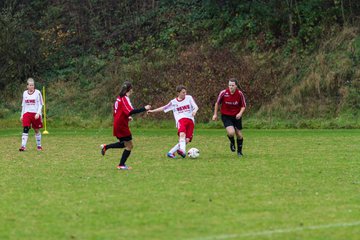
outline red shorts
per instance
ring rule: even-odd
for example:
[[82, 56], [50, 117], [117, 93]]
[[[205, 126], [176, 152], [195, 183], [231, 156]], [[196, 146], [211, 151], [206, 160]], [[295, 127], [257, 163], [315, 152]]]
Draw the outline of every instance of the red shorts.
[[39, 129], [43, 127], [41, 115], [40, 115], [38, 119], [35, 119], [35, 117], [36, 113], [35, 113], [28, 112], [23, 115], [22, 124], [23, 127], [30, 127], [35, 129]]
[[191, 141], [193, 137], [194, 126], [194, 122], [191, 119], [187, 118], [183, 118], [179, 120], [178, 125], [178, 135], [182, 132], [184, 132], [186, 134], [186, 138], [189, 138], [190, 140]]

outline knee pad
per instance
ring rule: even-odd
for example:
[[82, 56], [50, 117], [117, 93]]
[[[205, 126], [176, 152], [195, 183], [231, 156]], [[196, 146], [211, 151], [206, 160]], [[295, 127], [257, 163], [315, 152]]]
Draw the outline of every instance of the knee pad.
[[24, 127], [23, 132], [24, 133], [29, 133], [29, 129], [31, 128], [28, 127]]

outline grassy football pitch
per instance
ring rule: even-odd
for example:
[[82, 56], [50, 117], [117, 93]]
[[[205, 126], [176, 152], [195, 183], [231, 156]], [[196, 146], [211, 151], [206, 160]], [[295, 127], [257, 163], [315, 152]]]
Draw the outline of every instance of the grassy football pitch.
[[50, 134], [43, 137], [44, 152], [35, 151], [34, 133], [31, 129], [27, 152], [18, 152], [21, 139], [21, 129], [0, 130], [1, 177], [0, 182], [0, 239], [161, 239], [200, 240], [225, 239], [359, 239], [360, 233], [360, 130], [244, 130], [244, 157], [240, 159], [230, 151], [224, 129], [214, 130], [196, 129], [193, 143], [187, 146], [199, 148], [201, 152], [199, 159], [166, 159], [165, 154], [176, 142], [175, 129], [164, 130], [154, 129], [133, 129], [135, 147], [127, 163], [134, 168], [130, 171], [120, 171], [115, 168], [119, 161], [122, 149], [109, 149], [104, 157], [100, 155], [99, 144], [115, 142], [110, 129], [92, 130], [67, 130], [49, 129]]

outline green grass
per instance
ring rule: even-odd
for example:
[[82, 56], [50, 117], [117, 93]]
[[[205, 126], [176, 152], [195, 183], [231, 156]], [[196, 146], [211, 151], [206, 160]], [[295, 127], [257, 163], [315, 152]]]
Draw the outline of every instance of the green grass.
[[170, 160], [163, 156], [176, 142], [175, 129], [135, 129], [133, 133], [135, 147], [128, 161], [133, 171], [119, 171], [115, 169], [122, 151], [110, 149], [103, 158], [99, 151], [99, 144], [115, 142], [110, 129], [88, 130], [69, 130], [49, 129], [50, 134], [43, 137], [44, 152], [36, 152], [33, 130], [30, 134], [27, 152], [19, 152], [21, 129], [0, 130], [1, 177], [0, 182], [0, 239], [173, 239], [194, 240], [227, 239], [357, 239], [360, 234], [360, 130], [244, 130], [244, 159], [239, 159], [230, 151], [224, 129], [196, 130], [194, 140], [188, 147], [198, 147], [202, 154], [197, 160], [183, 159]]

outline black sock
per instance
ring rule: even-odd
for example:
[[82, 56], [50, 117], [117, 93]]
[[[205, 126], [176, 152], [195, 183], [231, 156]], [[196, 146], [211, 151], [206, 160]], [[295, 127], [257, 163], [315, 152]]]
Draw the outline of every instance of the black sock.
[[236, 144], [235, 143], [234, 137], [232, 137], [228, 136], [229, 139], [232, 145]]
[[130, 155], [131, 151], [125, 149], [123, 152], [120, 163], [119, 165], [121, 166], [125, 166], [125, 163]]
[[243, 138], [241, 139], [237, 139], [238, 151], [238, 152], [242, 153]]
[[106, 150], [110, 148], [124, 148], [125, 146], [124, 142], [118, 142], [114, 143], [106, 145]]

